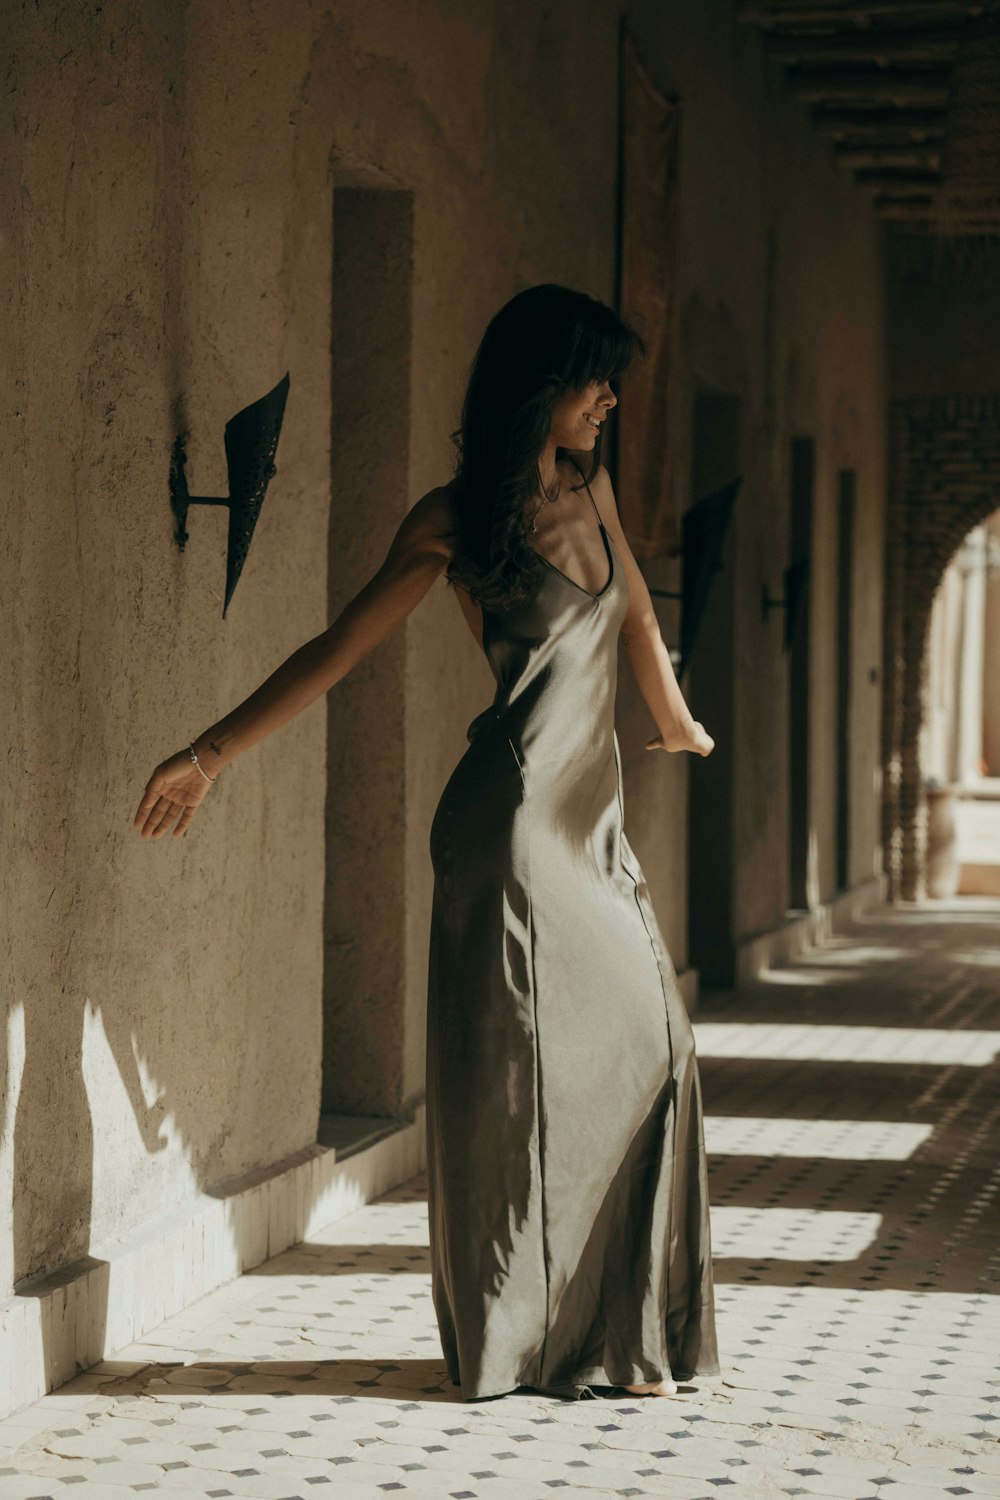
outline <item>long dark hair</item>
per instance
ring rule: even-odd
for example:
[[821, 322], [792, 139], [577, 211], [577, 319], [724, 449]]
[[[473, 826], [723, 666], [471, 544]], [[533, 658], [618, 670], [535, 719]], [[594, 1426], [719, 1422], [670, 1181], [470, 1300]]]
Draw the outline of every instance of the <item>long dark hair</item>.
[[[538, 284], [515, 295], [491, 318], [473, 362], [461, 414], [461, 427], [451, 436], [459, 457], [453, 485], [456, 548], [447, 570], [448, 581], [462, 585], [485, 608], [511, 606], [525, 598], [542, 566], [527, 541], [526, 503], [541, 487], [538, 461], [549, 435], [553, 403], [568, 389], [582, 390], [591, 382], [609, 380], [613, 388], [635, 353], [643, 350], [642, 340], [611, 308], [588, 294], [556, 284]], [[597, 437], [586, 481], [593, 479], [600, 463], [600, 441]], [[559, 447], [557, 460], [570, 451]]]

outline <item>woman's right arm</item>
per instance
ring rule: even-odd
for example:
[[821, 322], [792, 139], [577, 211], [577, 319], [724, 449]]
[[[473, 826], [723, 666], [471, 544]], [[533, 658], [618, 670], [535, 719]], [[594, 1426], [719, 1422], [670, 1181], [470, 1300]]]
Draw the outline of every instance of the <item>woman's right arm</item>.
[[292, 718], [340, 681], [353, 667], [385, 640], [419, 603], [446, 567], [452, 552], [444, 533], [448, 518], [437, 490], [419, 499], [402, 520], [381, 566], [327, 629], [301, 646], [237, 708], [201, 734], [194, 747], [210, 775]]
[[[224, 766], [313, 703], [383, 641], [419, 603], [445, 569], [452, 555], [450, 506], [445, 492], [441, 488], [424, 495], [405, 515], [379, 568], [327, 629], [298, 648], [249, 697], [198, 736], [193, 743], [201, 765], [213, 779]], [[180, 813], [174, 834], [184, 833], [209, 786], [184, 749], [165, 761], [152, 774], [133, 823], [145, 837], [158, 837]]]

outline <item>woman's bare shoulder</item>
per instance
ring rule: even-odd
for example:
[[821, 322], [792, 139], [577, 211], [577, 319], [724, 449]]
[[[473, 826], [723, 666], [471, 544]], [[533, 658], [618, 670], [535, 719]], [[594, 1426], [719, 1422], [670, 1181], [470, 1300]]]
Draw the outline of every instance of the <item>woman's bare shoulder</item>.
[[450, 560], [456, 549], [456, 520], [453, 481], [428, 491], [415, 502], [405, 516], [401, 528], [409, 545], [417, 547], [422, 551], [431, 551], [439, 553]]
[[456, 519], [456, 500], [455, 481], [451, 480], [428, 491], [416, 504], [425, 506], [428, 517], [449, 527], [454, 526]]

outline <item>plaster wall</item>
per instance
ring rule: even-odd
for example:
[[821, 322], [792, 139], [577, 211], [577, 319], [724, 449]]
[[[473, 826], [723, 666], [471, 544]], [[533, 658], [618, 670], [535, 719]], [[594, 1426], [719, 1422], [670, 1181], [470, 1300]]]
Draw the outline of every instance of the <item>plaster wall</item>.
[[[11, 55], [4, 232], [3, 471], [10, 484], [2, 541], [2, 653], [5, 690], [4, 870], [5, 1006], [0, 1194], [0, 1285], [61, 1265], [204, 1186], [283, 1156], [313, 1138], [317, 1111], [322, 853], [315, 810], [324, 798], [321, 715], [306, 714], [226, 772], [183, 840], [141, 841], [130, 823], [152, 768], [242, 698], [322, 621], [325, 575], [315, 560], [327, 507], [327, 142], [297, 125], [313, 37], [283, 24], [275, 6], [243, 15], [235, 49], [222, 6], [5, 5], [4, 34]], [[233, 412], [269, 389], [288, 368], [293, 384], [274, 482], [228, 620], [221, 621], [226, 518], [220, 509], [193, 509], [186, 553], [175, 547], [166, 480], [173, 433], [186, 426], [193, 493], [226, 494], [222, 428]]]
[[[356, 512], [357, 538], [336, 589], [359, 589], [409, 502], [452, 472], [450, 440], [469, 363], [488, 316], [519, 287], [551, 277], [613, 298], [618, 9], [605, 0], [331, 4], [192, 0], [184, 7], [111, 1], [100, 9], [6, 2], [3, 19], [11, 48], [4, 298], [2, 471], [12, 482], [2, 545], [2, 662], [7, 691], [4, 880], [6, 1009], [0, 1196], [0, 1285], [64, 1264], [201, 1189], [285, 1156], [315, 1139], [321, 1085], [326, 714], [319, 702], [232, 765], [182, 841], [140, 842], [130, 820], [152, 766], [242, 699], [295, 648], [328, 625], [330, 508], [353, 503], [330, 489], [336, 406], [330, 374], [334, 183], [397, 188], [413, 194], [408, 487]], [[653, 77], [684, 96], [676, 422], [684, 503], [686, 434], [698, 385], [738, 393], [744, 415], [744, 490], [733, 542], [737, 559], [736, 870], [737, 929], [774, 925], [784, 913], [783, 673], [777, 621], [759, 622], [759, 583], [778, 593], [788, 434], [817, 434], [815, 797], [817, 890], [828, 893], [833, 865], [831, 521], [838, 463], [859, 470], [857, 663], [867, 665], [880, 585], [881, 308], [874, 222], [727, 2], [637, 0], [628, 9]], [[403, 723], [404, 812], [395, 841], [378, 842], [389, 888], [405, 891], [405, 911], [381, 912], [368, 882], [342, 882], [343, 928], [391, 945], [400, 991], [370, 1065], [393, 1070], [392, 1104], [403, 1113], [421, 1097], [430, 874], [426, 839], [434, 804], [493, 680], [442, 581], [370, 664], [394, 692], [385, 723]], [[194, 509], [184, 556], [174, 547], [165, 476], [173, 436], [185, 427], [193, 492], [225, 494], [224, 421], [290, 369], [292, 381], [277, 470], [228, 619], [221, 621], [225, 513]], [[619, 730], [626, 767], [626, 816], [678, 968], [685, 964], [685, 760], [641, 750], [652, 728], [623, 664]], [[871, 790], [876, 693], [857, 672], [852, 870], [862, 879], [876, 856]]]
[[[553, 273], [611, 295], [615, 17], [604, 3], [554, 7], [379, 4], [142, 6], [118, 0], [99, 11], [7, 4], [4, 17], [13, 56], [8, 177], [16, 184], [5, 226], [6, 404], [3, 463], [15, 482], [3, 547], [4, 668], [15, 713], [8, 716], [5, 894], [8, 969], [3, 1148], [0, 1277], [7, 1286], [62, 1265], [204, 1187], [281, 1158], [314, 1139], [320, 1103], [326, 717], [318, 703], [232, 765], [182, 841], [141, 842], [130, 821], [152, 767], [244, 697], [295, 648], [327, 625], [331, 439], [337, 434], [330, 385], [333, 186], [347, 182], [414, 193], [409, 487], [356, 514], [359, 540], [336, 587], [360, 588], [408, 502], [451, 472], [451, 433], [468, 363], [487, 317], [517, 286]], [[396, 1069], [395, 1105], [405, 1112], [422, 1092], [429, 813], [491, 679], [442, 584], [381, 654], [403, 659], [406, 813], [382, 859], [402, 863], [407, 889], [401, 990], [374, 1065]], [[185, 427], [193, 493], [225, 494], [223, 425], [288, 370], [292, 383], [277, 469], [228, 620], [221, 621], [225, 513], [195, 509], [186, 554], [175, 548], [165, 480], [173, 435]], [[396, 943], [399, 925], [359, 883], [341, 920], [373, 944]], [[598, 142], [596, 170], [580, 161], [579, 141]]]
[[[656, 82], [683, 99], [677, 353], [674, 407], [679, 507], [690, 504], [693, 412], [699, 389], [729, 393], [739, 398], [742, 485], [728, 546], [735, 569], [732, 907], [736, 939], [780, 925], [788, 904], [788, 705], [782, 610], [761, 619], [761, 585], [781, 598], [786, 564], [790, 444], [793, 436], [813, 436], [816, 455], [811, 600], [810, 901], [827, 901], [836, 893], [836, 471], [853, 467], [857, 474], [851, 722], [850, 885], [866, 880], [879, 869], [878, 779], [885, 458], [882, 234], [869, 203], [809, 124], [808, 111], [787, 92], [782, 66], [765, 56], [755, 31], [737, 22], [731, 6], [689, 3], [629, 8]], [[637, 808], [635, 846], [647, 869], [676, 964], [684, 967], [687, 941], [684, 864], [687, 779], [702, 769], [685, 756], [663, 765], [642, 749], [649, 715], [626, 677], [621, 700], [627, 807]], [[677, 564], [650, 564], [649, 577], [664, 587], [679, 587]], [[678, 640], [677, 607], [664, 601], [660, 616], [667, 640]], [[698, 683], [696, 662], [684, 687], [697, 713]]]

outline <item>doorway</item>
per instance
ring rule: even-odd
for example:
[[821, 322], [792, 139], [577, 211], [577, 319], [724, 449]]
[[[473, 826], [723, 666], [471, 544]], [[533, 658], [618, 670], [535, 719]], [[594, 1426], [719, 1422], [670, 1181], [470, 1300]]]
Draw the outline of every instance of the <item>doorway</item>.
[[[353, 1116], [362, 1134], [399, 1114], [402, 1100], [406, 986], [405, 797], [406, 699], [404, 630], [398, 630], [335, 686], [327, 698], [327, 775], [323, 949], [323, 1047], [320, 1140], [344, 1148], [343, 1116]], [[331, 346], [331, 502], [328, 541], [328, 618], [331, 623], [381, 564], [396, 528], [408, 507], [413, 200], [409, 192], [351, 183], [334, 190]]]
[[[788, 683], [789, 703], [789, 833], [788, 862], [789, 909], [808, 910], [810, 839], [810, 717], [809, 672], [810, 648], [809, 605], [815, 461], [812, 437], [794, 437], [790, 448], [789, 583], [794, 581], [795, 608], [790, 621]], [[786, 587], [786, 596], [791, 598], [792, 590]]]
[[[689, 874], [688, 941], [690, 963], [698, 969], [702, 986], [730, 989], [735, 982], [736, 963], [733, 924], [734, 882], [734, 566], [731, 546], [725, 546], [692, 654], [685, 694], [695, 717], [704, 723], [717, 743], [709, 757], [694, 758], [688, 774], [688, 870]], [[729, 394], [704, 390], [697, 393], [693, 409], [691, 491], [692, 504], [722, 488], [739, 475], [739, 397]]]
[[851, 882], [850, 858], [851, 794], [851, 725], [854, 549], [856, 476], [853, 470], [841, 469], [838, 476], [837, 549], [837, 655], [836, 726], [836, 883], [838, 892], [847, 890]]

